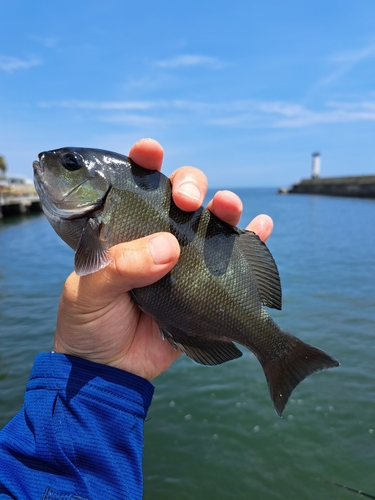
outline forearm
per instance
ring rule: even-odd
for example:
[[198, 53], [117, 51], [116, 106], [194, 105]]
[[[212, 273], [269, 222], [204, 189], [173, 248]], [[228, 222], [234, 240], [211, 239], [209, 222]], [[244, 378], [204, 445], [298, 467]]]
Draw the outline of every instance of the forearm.
[[153, 386], [144, 379], [117, 369], [92, 363], [85, 360], [55, 353], [38, 355], [26, 390], [24, 406], [20, 412], [0, 433], [0, 498], [2, 493], [18, 499], [41, 499], [48, 487], [59, 494], [71, 494], [81, 498], [132, 499], [141, 499], [143, 489], [142, 466], [143, 440], [143, 425], [153, 393]]

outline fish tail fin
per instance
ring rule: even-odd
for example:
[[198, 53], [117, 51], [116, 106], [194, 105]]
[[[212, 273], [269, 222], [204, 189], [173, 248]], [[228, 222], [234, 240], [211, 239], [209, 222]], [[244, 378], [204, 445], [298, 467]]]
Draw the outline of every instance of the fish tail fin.
[[260, 358], [260, 361], [267, 379], [271, 397], [276, 413], [281, 417], [288, 399], [295, 387], [308, 376], [314, 373], [325, 369], [339, 366], [338, 361], [323, 351], [306, 343], [287, 333], [283, 332], [286, 345], [281, 355], [270, 359]]

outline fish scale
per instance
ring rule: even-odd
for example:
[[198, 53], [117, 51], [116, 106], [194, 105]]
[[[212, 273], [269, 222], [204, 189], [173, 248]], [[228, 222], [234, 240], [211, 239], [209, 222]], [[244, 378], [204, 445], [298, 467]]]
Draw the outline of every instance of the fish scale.
[[338, 366], [338, 362], [325, 352], [306, 343], [281, 329], [268, 314], [264, 306], [281, 310], [281, 288], [278, 270], [273, 258], [267, 247], [255, 233], [230, 226], [203, 207], [194, 212], [183, 212], [173, 202], [170, 181], [161, 172], [144, 169], [125, 156], [102, 150], [82, 148], [62, 148], [41, 153], [38, 161], [34, 162], [34, 180], [45, 213], [52, 226], [62, 239], [75, 250], [75, 268], [78, 275], [94, 273], [109, 264], [108, 249], [115, 244], [136, 239], [160, 231], [170, 231], [177, 239], [181, 248], [180, 258], [174, 268], [155, 284], [131, 290], [131, 294], [139, 307], [156, 320], [164, 337], [175, 347], [200, 364], [215, 365], [238, 358], [243, 354], [234, 343], [239, 343], [254, 353], [262, 365], [276, 412], [281, 415], [292, 391], [307, 376], [323, 369]]

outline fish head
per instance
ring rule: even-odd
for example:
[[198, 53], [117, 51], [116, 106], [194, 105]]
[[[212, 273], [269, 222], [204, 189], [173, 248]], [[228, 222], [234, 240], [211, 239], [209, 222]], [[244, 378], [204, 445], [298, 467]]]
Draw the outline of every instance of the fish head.
[[81, 233], [83, 221], [99, 211], [103, 205], [111, 186], [109, 173], [106, 169], [106, 162], [102, 160], [105, 156], [101, 150], [92, 150], [84, 148], [63, 148], [44, 152], [38, 155], [39, 161], [33, 161], [34, 177], [34, 182], [44, 212], [54, 229], [71, 247], [75, 248]]
[[33, 162], [34, 174], [34, 182], [42, 203], [43, 208], [51, 215], [67, 219], [74, 219], [87, 216], [87, 214], [98, 208], [101, 204], [110, 186], [105, 174], [105, 166], [97, 155], [88, 153], [84, 148], [63, 148], [39, 153], [39, 161]]

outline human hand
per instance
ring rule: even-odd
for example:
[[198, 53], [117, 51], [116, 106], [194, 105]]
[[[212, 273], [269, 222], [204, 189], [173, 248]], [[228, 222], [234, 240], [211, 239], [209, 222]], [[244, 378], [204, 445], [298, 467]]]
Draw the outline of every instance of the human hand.
[[[131, 289], [145, 286], [153, 283], [160, 279], [171, 270], [178, 260], [180, 248], [176, 239], [171, 233], [158, 233], [137, 240], [117, 245], [109, 250], [113, 261], [106, 267], [93, 274], [79, 277], [73, 272], [66, 281], [60, 302], [55, 337], [55, 351], [80, 357], [95, 362], [119, 368], [151, 380], [164, 371], [176, 360], [181, 353], [173, 348], [169, 342], [163, 340], [156, 322], [136, 306], [129, 293]], [[207, 179], [203, 172], [193, 167], [182, 167], [174, 172], [171, 176], [173, 200], [179, 208], [186, 211], [196, 210], [201, 206], [207, 190]], [[229, 224], [236, 225], [239, 221], [242, 211], [242, 204], [237, 195], [228, 191], [219, 191], [209, 203], [207, 207], [217, 216]], [[161, 170], [163, 155], [163, 149], [157, 142], [150, 139], [145, 139], [136, 143], [129, 151], [129, 155], [133, 160], [144, 168]], [[264, 242], [274, 228], [272, 221], [267, 215], [259, 215], [246, 227], [257, 233]]]

